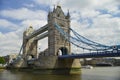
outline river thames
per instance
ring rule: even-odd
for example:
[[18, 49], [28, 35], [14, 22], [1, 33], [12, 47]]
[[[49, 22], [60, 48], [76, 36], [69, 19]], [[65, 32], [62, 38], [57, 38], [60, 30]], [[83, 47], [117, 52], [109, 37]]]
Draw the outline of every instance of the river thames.
[[4, 70], [0, 70], [0, 80], [120, 80], [120, 67], [96, 67], [92, 69], [82, 69], [82, 71], [81, 75], [58, 75], [46, 74], [42, 74], [38, 72], [33, 72], [35, 71], [31, 72], [16, 71]]

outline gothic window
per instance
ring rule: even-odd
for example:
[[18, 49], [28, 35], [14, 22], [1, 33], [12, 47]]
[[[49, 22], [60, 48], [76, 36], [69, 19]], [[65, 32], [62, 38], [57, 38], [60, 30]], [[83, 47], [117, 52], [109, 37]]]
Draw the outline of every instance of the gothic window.
[[61, 15], [59, 14], [56, 16], [59, 17]]

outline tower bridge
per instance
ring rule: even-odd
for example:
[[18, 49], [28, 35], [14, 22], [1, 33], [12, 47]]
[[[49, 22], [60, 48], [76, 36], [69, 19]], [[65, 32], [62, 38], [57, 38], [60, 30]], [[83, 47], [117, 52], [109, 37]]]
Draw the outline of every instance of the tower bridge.
[[[66, 16], [62, 10], [61, 6], [57, 6], [57, 7], [52, 10], [54, 11], [49, 12], [48, 15], [48, 23], [44, 26], [38, 29], [39, 30], [34, 30], [31, 25], [27, 30], [24, 31], [23, 36], [23, 44], [21, 49], [20, 52], [21, 52], [23, 48], [23, 54], [20, 56], [17, 57], [20, 59], [16, 59], [15, 63], [12, 65], [15, 67], [29, 67], [32, 61], [32, 66], [41, 69], [66, 69], [67, 71], [67, 73], [71, 73], [72, 68], [76, 69], [80, 69], [81, 65], [80, 66], [79, 58], [83, 58], [100, 57], [120, 57], [120, 45], [116, 45], [113, 49], [113, 46], [107, 46], [90, 40], [80, 35], [72, 29], [70, 27], [70, 16], [69, 11]], [[39, 53], [39, 57], [38, 55], [37, 48], [38, 41], [46, 37], [47, 37], [48, 37], [48, 49], [47, 49], [43, 52]], [[71, 52], [71, 45], [74, 45], [80, 48], [92, 51], [97, 51], [92, 53], [73, 54]], [[72, 36], [71, 37], [70, 32], [73, 32], [74, 36]], [[112, 50], [114, 49], [115, 51]], [[101, 52], [98, 52], [99, 51]]]
[[[36, 49], [38, 40], [40, 40], [46, 37], [48, 37], [48, 52], [45, 54], [57, 56], [58, 54], [59, 49], [61, 49], [61, 51], [66, 51], [66, 54], [71, 53], [71, 47], [70, 42], [69, 42], [64, 38], [65, 37], [61, 35], [59, 31], [57, 31], [56, 27], [55, 29], [55, 25], [54, 23], [60, 24], [63, 30], [70, 35], [70, 29], [69, 31], [70, 25], [70, 18], [69, 11], [67, 15], [64, 15], [63, 10], [62, 12], [61, 6], [56, 6], [58, 7], [54, 8], [53, 12], [49, 12], [48, 15], [48, 24], [47, 24], [39, 29], [34, 31], [32, 27], [28, 27], [30, 28], [24, 32], [23, 42], [24, 46], [23, 47], [23, 53], [25, 58], [25, 56], [28, 57], [25, 55], [29, 55], [29, 54], [34, 56], [35, 57], [36, 57], [37, 51]], [[29, 48], [31, 47], [32, 49]]]

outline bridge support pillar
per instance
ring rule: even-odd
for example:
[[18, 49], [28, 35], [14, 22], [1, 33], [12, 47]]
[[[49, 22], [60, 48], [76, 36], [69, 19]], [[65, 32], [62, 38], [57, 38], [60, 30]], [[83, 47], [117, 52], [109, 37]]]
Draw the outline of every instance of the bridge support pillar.
[[39, 58], [36, 62], [35, 60], [34, 66], [35, 65], [34, 69], [51, 70], [51, 73], [56, 74], [80, 74], [81, 73], [81, 69], [80, 60], [78, 59], [59, 59], [58, 56], [39, 56]]

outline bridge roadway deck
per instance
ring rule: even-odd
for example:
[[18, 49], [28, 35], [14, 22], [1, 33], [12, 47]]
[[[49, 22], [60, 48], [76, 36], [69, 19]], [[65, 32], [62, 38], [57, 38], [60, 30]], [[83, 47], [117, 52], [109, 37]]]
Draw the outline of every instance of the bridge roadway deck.
[[120, 57], [120, 50], [116, 51], [111, 51], [101, 52], [97, 52], [87, 53], [77, 54], [65, 55], [59, 56], [60, 59], [71, 58], [71, 59], [78, 58], [91, 58], [95, 57], [93, 58], [102, 57]]

